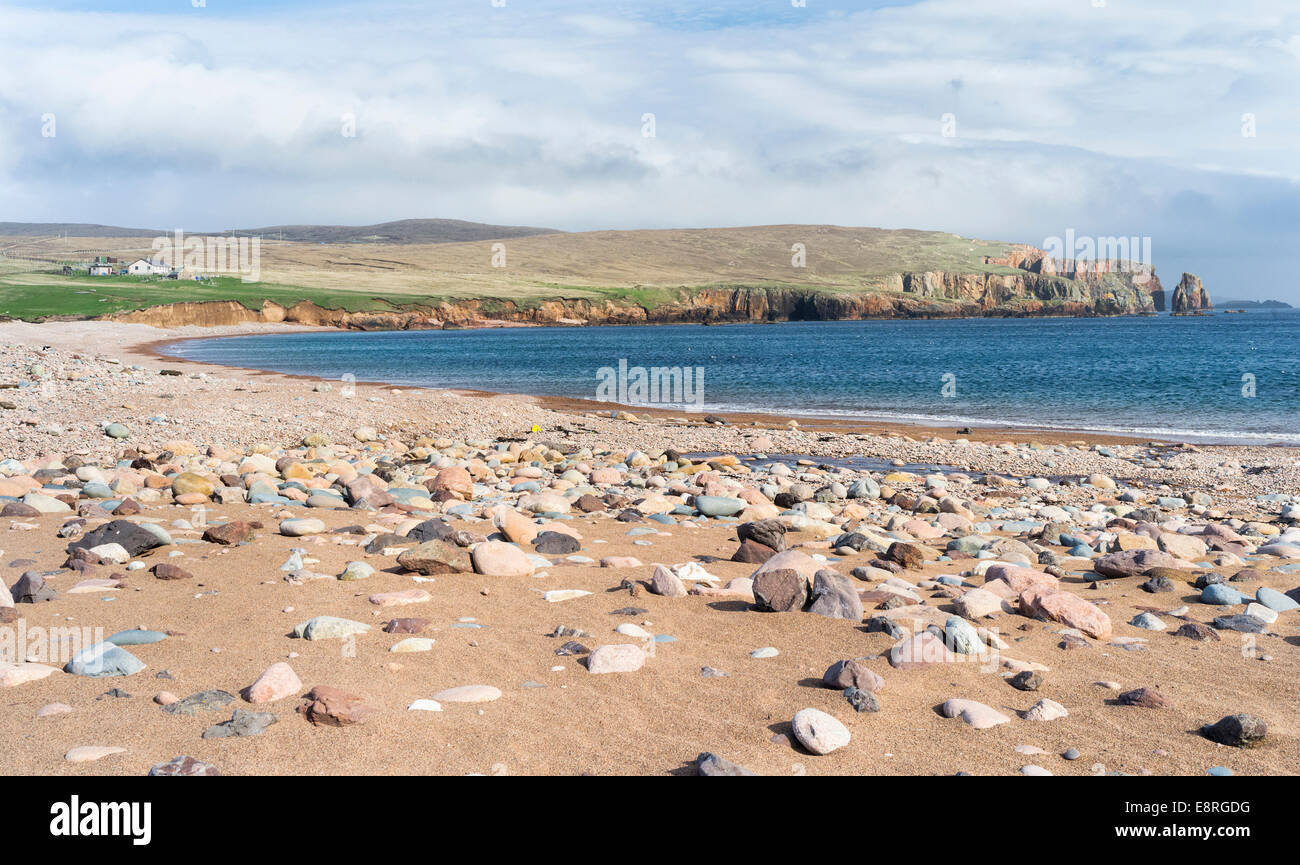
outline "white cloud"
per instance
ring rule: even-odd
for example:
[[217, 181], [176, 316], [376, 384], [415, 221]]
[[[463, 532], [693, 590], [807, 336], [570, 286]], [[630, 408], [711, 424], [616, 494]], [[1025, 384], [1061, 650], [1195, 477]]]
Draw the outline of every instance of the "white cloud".
[[[568, 3], [440, 5], [436, 14], [408, 5], [327, 7], [240, 14], [90, 14], [0, 7], [7, 26], [0, 34], [0, 219], [100, 222], [199, 229], [284, 222], [367, 222], [414, 216], [440, 216], [577, 229], [813, 222], [931, 228], [1035, 243], [1073, 226], [1079, 233], [1152, 235], [1161, 272], [1203, 269], [1208, 281], [1253, 269], [1273, 280], [1300, 264], [1278, 251], [1300, 214], [1300, 118], [1291, 95], [1300, 90], [1300, 13], [1284, 0], [1240, 0], [1223, 9], [1167, 0], [1093, 7], [1082, 0], [942, 0], [842, 14], [778, 16], [723, 27], [718, 15], [657, 20], [648, 1], [575, 14]], [[958, 138], [940, 137], [940, 116], [955, 114]], [[58, 138], [42, 139], [40, 117], [58, 117]], [[358, 137], [341, 136], [342, 115], [356, 113]], [[641, 135], [645, 112], [656, 114], [656, 138]], [[1254, 114], [1257, 137], [1242, 137], [1245, 114]], [[1262, 292], [1297, 295], [1291, 285], [1268, 285]]]

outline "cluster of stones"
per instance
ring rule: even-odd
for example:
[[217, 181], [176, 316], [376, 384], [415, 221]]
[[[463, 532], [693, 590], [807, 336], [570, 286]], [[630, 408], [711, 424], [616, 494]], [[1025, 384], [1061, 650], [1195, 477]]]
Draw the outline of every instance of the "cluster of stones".
[[[1059, 481], [949, 472], [855, 472], [799, 461], [574, 446], [566, 441], [464, 441], [426, 436], [406, 444], [362, 431], [343, 444], [315, 432], [291, 448], [234, 449], [175, 441], [155, 450], [127, 448], [109, 465], [93, 465], [72, 454], [61, 459], [0, 461], [0, 516], [37, 528], [56, 521], [68, 555], [60, 574], [25, 573], [11, 586], [0, 585], [0, 614], [12, 621], [16, 605], [57, 602], [53, 579], [68, 593], [119, 591], [134, 570], [164, 581], [194, 579], [181, 563], [188, 544], [234, 547], [271, 532], [308, 544], [322, 535], [348, 534], [367, 556], [390, 558], [402, 572], [424, 580], [472, 574], [506, 581], [528, 578], [560, 562], [635, 573], [643, 562], [629, 556], [584, 556], [581, 518], [612, 520], [647, 538], [677, 527], [720, 524], [735, 527], [733, 561], [755, 565], [751, 573], [723, 584], [697, 563], [656, 564], [645, 582], [622, 581], [665, 598], [736, 598], [765, 613], [808, 614], [851, 623], [894, 640], [880, 673], [862, 659], [832, 659], [823, 679], [858, 714], [879, 712], [886, 677], [933, 665], [989, 658], [1014, 689], [1035, 691], [1049, 667], [1009, 656], [999, 623], [1047, 622], [1066, 651], [1107, 640], [1126, 646], [1156, 638], [1116, 635], [1116, 623], [1085, 594], [1102, 581], [1127, 580], [1154, 599], [1186, 585], [1199, 591], [1199, 605], [1139, 613], [1129, 625], [1164, 639], [1218, 640], [1224, 630], [1275, 637], [1283, 615], [1293, 627], [1300, 593], [1251, 584], [1300, 571], [1300, 502], [1283, 493], [1218, 505], [1208, 494], [1124, 485], [1098, 474]], [[288, 663], [276, 662], [241, 692], [250, 705], [298, 697], [297, 713], [310, 724], [339, 727], [363, 723], [383, 709], [368, 698], [325, 684], [304, 687]], [[77, 654], [62, 670], [71, 676], [133, 676], [146, 666], [128, 647], [145, 647], [169, 638], [166, 632], [141, 629], [118, 634]], [[657, 635], [626, 622], [615, 631], [630, 640], [597, 645], [565, 644], [592, 675], [636, 672], [652, 661]], [[806, 708], [791, 719], [792, 735], [810, 754], [827, 755], [850, 744], [850, 727], [822, 709]], [[367, 580], [376, 567], [359, 557], [337, 574], [318, 574], [305, 547], [294, 552], [282, 569], [289, 582]], [[348, 639], [373, 632], [366, 623], [319, 614], [293, 629], [299, 640]], [[1204, 728], [1207, 738], [1244, 747], [1264, 738], [1263, 720], [1234, 714]], [[955, 695], [939, 702], [940, 713], [980, 729], [1013, 721], [1009, 715]], [[239, 709], [203, 734], [207, 738], [259, 735], [279, 719], [273, 713]], [[249, 505], [247, 518], [175, 522], [167, 529], [148, 512], [178, 506], [203, 515], [206, 508]], [[382, 631], [403, 636], [392, 652], [431, 651], [427, 620], [394, 617]], [[210, 691], [160, 702], [173, 714], [228, 706], [236, 700], [228, 691]], [[502, 697], [493, 686], [470, 685], [444, 690], [414, 709]], [[378, 609], [421, 604], [433, 598], [425, 587], [368, 596]], [[6, 687], [50, 675], [57, 670], [21, 661], [0, 666]], [[1067, 716], [1067, 707], [1045, 697], [1019, 713], [1023, 720], [1044, 722]], [[1158, 708], [1169, 704], [1157, 687], [1122, 693], [1117, 705]], [[316, 511], [354, 511], [363, 524], [331, 531]], [[708, 754], [698, 763], [703, 774], [744, 774], [722, 757]], [[156, 774], [206, 774], [179, 758], [156, 767]], [[588, 593], [556, 589], [544, 598], [556, 602]], [[934, 565], [951, 572], [928, 577], [919, 572]]]

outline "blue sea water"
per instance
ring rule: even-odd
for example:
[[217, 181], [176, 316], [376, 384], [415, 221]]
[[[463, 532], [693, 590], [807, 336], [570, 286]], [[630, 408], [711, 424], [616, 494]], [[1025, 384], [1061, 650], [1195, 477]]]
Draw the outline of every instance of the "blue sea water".
[[[821, 322], [762, 324], [374, 332], [310, 332], [192, 340], [170, 345], [163, 352], [187, 359], [335, 379], [388, 382], [402, 386], [452, 387], [597, 399], [601, 367], [685, 367], [701, 369], [704, 411], [765, 411], [794, 415], [897, 420], [945, 426], [989, 425], [1113, 432], [1190, 440], [1300, 443], [1300, 310], [1261, 310], [1204, 317], [1001, 319]], [[660, 394], [663, 402], [681, 404], [690, 394]]]

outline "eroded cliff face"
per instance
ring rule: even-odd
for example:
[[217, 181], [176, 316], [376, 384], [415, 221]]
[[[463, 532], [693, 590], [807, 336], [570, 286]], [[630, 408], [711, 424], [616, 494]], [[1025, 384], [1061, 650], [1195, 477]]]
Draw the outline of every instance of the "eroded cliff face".
[[1213, 309], [1213, 305], [1207, 291], [1203, 287], [1201, 280], [1193, 274], [1184, 272], [1180, 281], [1173, 294], [1171, 311], [1175, 313], [1186, 313]]
[[216, 326], [256, 322], [282, 322], [365, 330], [503, 326], [755, 322], [920, 318], [1065, 316], [1110, 316], [1149, 313], [1155, 309], [1152, 292], [1160, 289], [1158, 277], [1101, 270], [1064, 277], [1042, 267], [1042, 253], [1017, 257], [1016, 265], [1026, 269], [1014, 274], [931, 272], [896, 273], [857, 292], [782, 287], [724, 286], [677, 290], [669, 301], [648, 307], [626, 298], [559, 298], [526, 304], [499, 298], [459, 299], [381, 312], [356, 312], [323, 308], [305, 300], [288, 308], [268, 301], [258, 311], [233, 301], [179, 303], [109, 316], [115, 320], [166, 327], [184, 325]]

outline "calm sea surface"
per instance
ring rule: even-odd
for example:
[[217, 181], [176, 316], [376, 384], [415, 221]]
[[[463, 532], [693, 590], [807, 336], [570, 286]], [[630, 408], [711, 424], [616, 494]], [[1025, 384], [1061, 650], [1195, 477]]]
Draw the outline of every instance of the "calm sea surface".
[[[1300, 309], [1211, 316], [1103, 319], [994, 319], [788, 323], [765, 325], [544, 328], [444, 331], [290, 333], [186, 341], [163, 350], [188, 359], [336, 379], [389, 382], [406, 386], [453, 387], [597, 399], [601, 368], [678, 367], [703, 370], [703, 409], [712, 412], [751, 410], [805, 415], [904, 420], [945, 426], [992, 425], [1103, 431], [1199, 440], [1300, 443]], [[683, 404], [692, 394], [661, 393], [661, 403]], [[616, 387], [616, 378], [607, 371], [604, 380]]]

